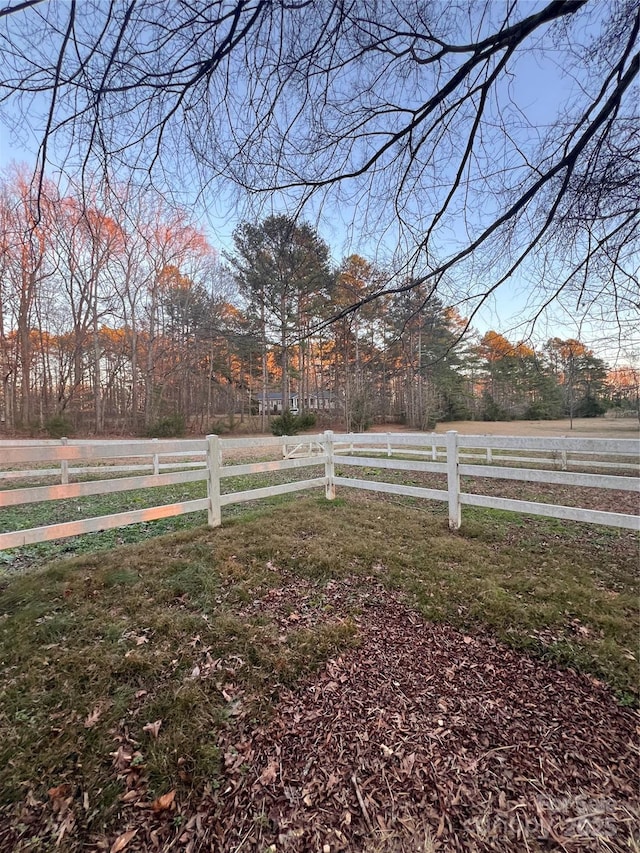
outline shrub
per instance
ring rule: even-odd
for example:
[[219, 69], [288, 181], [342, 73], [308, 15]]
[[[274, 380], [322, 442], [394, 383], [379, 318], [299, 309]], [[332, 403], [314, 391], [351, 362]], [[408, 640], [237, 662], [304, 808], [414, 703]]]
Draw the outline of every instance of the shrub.
[[549, 412], [549, 408], [543, 401], [539, 400], [531, 403], [524, 412], [524, 419], [529, 420], [547, 420], [552, 419], [553, 415]]
[[312, 429], [316, 424], [316, 414], [309, 412], [304, 412], [297, 416], [299, 430], [305, 430]]
[[429, 431], [433, 431], [435, 428], [437, 423], [437, 419], [435, 415], [430, 413], [424, 419], [421, 429]]
[[[444, 405], [444, 409], [441, 420], [446, 421], [458, 421], [469, 420], [471, 417], [471, 413], [465, 401], [458, 396], [452, 396], [445, 394]], [[436, 417], [433, 417], [434, 422], [433, 426], [435, 426]]]
[[271, 430], [274, 436], [284, 436], [295, 435], [302, 430], [309, 429], [315, 426], [316, 420], [315, 415], [311, 413], [303, 413], [299, 415], [293, 415], [289, 409], [285, 409], [282, 415], [273, 419], [270, 424]]
[[64, 414], [57, 414], [47, 419], [44, 424], [47, 434], [53, 439], [58, 439], [72, 435], [74, 431], [71, 421]]
[[607, 408], [605, 404], [590, 394], [580, 400], [576, 408], [575, 413], [575, 417], [589, 418], [601, 416], [606, 412]]
[[509, 416], [505, 409], [496, 403], [491, 394], [485, 391], [482, 396], [482, 405], [481, 416], [483, 421], [500, 421], [509, 420]]
[[294, 416], [289, 409], [285, 409], [281, 415], [273, 418], [270, 424], [271, 431], [274, 436], [293, 435], [297, 433], [297, 416]]
[[212, 423], [208, 429], [207, 434], [211, 434], [220, 435], [228, 433], [230, 430], [229, 424], [225, 421], [220, 419]]
[[178, 414], [166, 416], [158, 420], [149, 426], [146, 433], [149, 438], [165, 438], [180, 437], [184, 435], [185, 431], [185, 421], [183, 416]]

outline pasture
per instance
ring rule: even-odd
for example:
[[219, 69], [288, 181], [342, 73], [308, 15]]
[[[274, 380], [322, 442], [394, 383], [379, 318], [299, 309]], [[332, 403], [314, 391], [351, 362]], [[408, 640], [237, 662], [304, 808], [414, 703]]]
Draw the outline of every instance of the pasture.
[[472, 421], [460, 421], [437, 424], [436, 432], [452, 429], [464, 434], [508, 435], [540, 437], [550, 437], [571, 436], [589, 438], [637, 438], [640, 434], [640, 423], [638, 418], [628, 417], [621, 418], [610, 417], [574, 418], [572, 428], [569, 419], [555, 420], [527, 420], [488, 422]]
[[[638, 850], [636, 703], [638, 680], [638, 536], [628, 531], [467, 506], [461, 530], [448, 529], [446, 506], [409, 497], [347, 491], [331, 502], [313, 492], [226, 507], [222, 528], [204, 528], [202, 513], [7, 552], [0, 590], [0, 765], [6, 768], [0, 784], [0, 850], [79, 850], [354, 851]], [[54, 508], [64, 519], [77, 510], [69, 502], [12, 508], [24, 527]], [[634, 511], [632, 494], [612, 492], [604, 509]], [[84, 497], [98, 514], [119, 495]], [[181, 499], [199, 497], [203, 483], [181, 484]], [[157, 537], [157, 525], [181, 528]], [[412, 475], [422, 487], [435, 474]], [[272, 482], [276, 474], [260, 474], [257, 483]], [[535, 497], [536, 483], [523, 485]], [[134, 491], [132, 505], [145, 500]]]

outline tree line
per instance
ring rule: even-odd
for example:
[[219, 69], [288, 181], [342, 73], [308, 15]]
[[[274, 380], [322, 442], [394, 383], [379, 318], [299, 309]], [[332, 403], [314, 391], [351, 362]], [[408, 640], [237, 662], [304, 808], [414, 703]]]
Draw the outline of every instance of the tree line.
[[[312, 226], [280, 214], [240, 224], [234, 232], [232, 250], [221, 256], [186, 212], [166, 203], [160, 194], [117, 188], [108, 196], [46, 181], [36, 189], [25, 171], [15, 167], [0, 182], [0, 423], [3, 431], [48, 429], [52, 435], [80, 430], [97, 434], [124, 432], [224, 431], [242, 420], [249, 427], [267, 429], [269, 416], [296, 405], [348, 430], [364, 429], [373, 422], [398, 421], [423, 430], [442, 420], [574, 417], [600, 414], [611, 396], [605, 363], [579, 341], [552, 339], [539, 351], [522, 342], [511, 342], [497, 332], [464, 334], [468, 321], [418, 284], [368, 301], [368, 297], [386, 290], [388, 275], [368, 259], [355, 254], [333, 264], [330, 249]], [[633, 381], [617, 381], [618, 403], [626, 404], [633, 394]], [[342, 308], [359, 302], [363, 306], [327, 324]]]

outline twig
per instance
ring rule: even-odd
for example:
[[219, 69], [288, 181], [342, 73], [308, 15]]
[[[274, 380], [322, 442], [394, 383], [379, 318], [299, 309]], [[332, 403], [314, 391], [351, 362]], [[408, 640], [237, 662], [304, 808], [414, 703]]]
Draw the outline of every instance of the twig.
[[530, 853], [530, 849], [526, 835], [525, 830], [520, 819], [520, 815], [517, 811], [516, 814], [517, 819], [521, 832], [522, 838], [526, 847], [527, 853]]
[[374, 829], [370, 818], [367, 811], [366, 806], [359, 787], [355, 773], [354, 773], [351, 778], [360, 807], [367, 826], [369, 831], [373, 833]]

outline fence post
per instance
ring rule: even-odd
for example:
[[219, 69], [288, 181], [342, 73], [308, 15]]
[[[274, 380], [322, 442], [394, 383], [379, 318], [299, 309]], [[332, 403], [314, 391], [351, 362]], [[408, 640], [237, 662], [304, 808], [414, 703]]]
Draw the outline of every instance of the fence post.
[[[152, 458], [153, 464], [153, 474], [157, 476], [160, 472], [159, 463], [159, 457], [158, 452], [154, 453]], [[153, 442], [158, 443], [158, 438], [154, 439], [153, 438]]]
[[[69, 483], [69, 464], [67, 459], [61, 459], [61, 484], [65, 485]], [[68, 440], [65, 436], [60, 439], [62, 446], [68, 446]]]
[[287, 442], [288, 436], [284, 435], [282, 437], [281, 435], [282, 441], [282, 455], [283, 459], [289, 458], [288, 457]]
[[220, 438], [216, 435], [207, 435], [207, 491], [209, 500], [208, 515], [208, 525], [211, 527], [221, 526], [220, 478], [221, 456]]
[[459, 529], [461, 521], [460, 486], [458, 454], [457, 431], [449, 430], [446, 434], [447, 472], [448, 496], [449, 528], [453, 530]]
[[487, 446], [486, 451], [486, 463], [488, 464], [492, 464], [493, 459], [492, 454], [492, 448]]
[[432, 453], [431, 455], [432, 461], [437, 461], [438, 457], [437, 444], [436, 445], [435, 440], [434, 438], [434, 442], [432, 445]]
[[387, 456], [390, 457], [392, 456], [391, 440], [391, 436], [388, 432], [387, 435]]
[[325, 456], [325, 475], [326, 479], [325, 492], [325, 496], [327, 500], [333, 500], [335, 497], [335, 482], [334, 484], [335, 473], [333, 439], [333, 431], [329, 430], [324, 432], [324, 441], [323, 441]]

